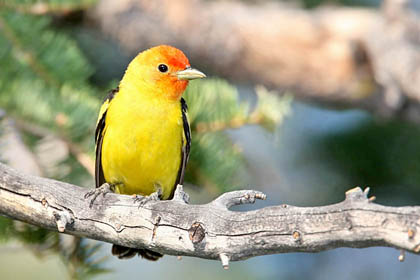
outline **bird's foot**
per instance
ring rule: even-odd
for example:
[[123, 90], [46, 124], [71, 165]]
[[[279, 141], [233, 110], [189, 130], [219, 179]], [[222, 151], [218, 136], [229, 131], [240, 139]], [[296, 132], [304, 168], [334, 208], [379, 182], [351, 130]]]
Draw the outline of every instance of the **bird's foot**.
[[106, 197], [104, 196], [108, 193], [114, 192], [114, 187], [106, 182], [99, 187], [87, 192], [84, 197], [86, 199], [92, 197], [89, 203], [89, 207], [92, 208], [94, 202], [98, 196], [102, 194], [102, 197]]
[[176, 187], [173, 198], [172, 200], [187, 204], [189, 203], [189, 196], [183, 189], [183, 185], [179, 184]]
[[157, 191], [154, 192], [148, 196], [135, 195], [134, 199], [134, 203], [139, 203], [138, 208], [140, 208], [146, 205], [147, 203], [160, 200], [160, 199], [162, 195], [162, 189], [158, 187]]

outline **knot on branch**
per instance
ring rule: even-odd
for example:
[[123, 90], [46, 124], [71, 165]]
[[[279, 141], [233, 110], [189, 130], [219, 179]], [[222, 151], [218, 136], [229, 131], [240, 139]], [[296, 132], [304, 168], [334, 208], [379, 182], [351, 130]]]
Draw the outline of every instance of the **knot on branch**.
[[413, 229], [409, 229], [407, 233], [408, 234], [408, 238], [411, 239], [413, 239], [416, 233], [417, 232]]
[[193, 244], [195, 245], [199, 243], [204, 239], [205, 235], [205, 230], [203, 226], [199, 222], [195, 222], [190, 228], [188, 231], [189, 233], [189, 237]]
[[302, 235], [299, 231], [295, 230], [292, 235], [294, 239], [295, 242], [299, 244], [303, 243], [302, 242]]

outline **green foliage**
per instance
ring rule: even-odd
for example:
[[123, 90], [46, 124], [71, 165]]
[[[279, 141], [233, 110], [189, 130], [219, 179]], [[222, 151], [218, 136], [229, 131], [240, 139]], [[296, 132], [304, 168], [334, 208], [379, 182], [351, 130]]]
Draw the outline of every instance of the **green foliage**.
[[74, 251], [70, 256], [64, 257], [64, 261], [69, 261], [69, 259], [71, 263], [70, 272], [72, 278], [83, 279], [89, 279], [97, 275], [112, 271], [103, 267], [103, 263], [109, 258], [107, 256], [100, 258], [97, 257], [98, 252], [101, 248], [101, 244], [89, 242], [86, 240], [82, 240], [78, 239], [78, 249]]
[[288, 94], [284, 94], [280, 99], [275, 92], [268, 91], [265, 87], [261, 86], [256, 86], [256, 93], [258, 97], [257, 105], [252, 114], [251, 115], [254, 119], [254, 121], [269, 131], [273, 132], [278, 125], [281, 124], [285, 117], [291, 113], [291, 107], [292, 95]]
[[218, 123], [222, 124], [227, 123], [231, 120], [237, 118], [244, 118], [247, 116], [249, 109], [249, 104], [246, 102], [240, 102], [237, 89], [224, 80], [216, 79], [207, 79], [191, 82], [184, 95], [185, 98], [189, 107], [188, 111], [193, 130], [201, 123]]
[[11, 59], [16, 68], [14, 74], [21, 75], [27, 79], [32, 79], [41, 78], [49, 87], [53, 86], [57, 87], [67, 84], [77, 85], [85, 82], [86, 78], [92, 73], [92, 69], [82, 55], [75, 43], [66, 36], [53, 31], [48, 28], [50, 22], [50, 18], [17, 13], [5, 9], [0, 13], [3, 32], [2, 40], [10, 56], [3, 56], [1, 57]]
[[13, 226], [13, 222], [12, 220], [5, 217], [0, 216], [0, 242], [3, 242], [7, 241], [11, 238], [13, 229], [12, 224]]
[[[56, 240], [57, 234], [48, 231], [31, 225], [9, 219], [5, 217], [0, 217], [0, 241], [7, 241], [12, 238], [19, 240], [26, 244], [31, 245], [45, 244], [48, 243], [52, 246], [52, 244], [57, 244]], [[54, 242], [50, 241], [54, 238]]]
[[[97, 257], [97, 253], [101, 247], [100, 243], [83, 240], [77, 237], [69, 236], [65, 236], [67, 240], [62, 240], [62, 235], [31, 225], [16, 221], [0, 216], [0, 242], [8, 241], [13, 238], [22, 242], [27, 248], [31, 250], [37, 255], [41, 257], [52, 253], [59, 254], [64, 264], [66, 263], [71, 279], [88, 279], [99, 274], [111, 271], [103, 267], [107, 257]], [[68, 243], [67, 246], [62, 244]]]
[[88, 78], [92, 72], [92, 68], [81, 53], [75, 42], [65, 35], [51, 30], [49, 26], [50, 21], [48, 17], [35, 16], [4, 9], [0, 14], [0, 45], [5, 46], [0, 52], [0, 64], [4, 66], [0, 76], [0, 106], [7, 109], [8, 113], [20, 118], [26, 119], [61, 131], [74, 140], [79, 141], [93, 130], [95, 122], [89, 122], [96, 118], [96, 111], [100, 104], [99, 100], [95, 97], [96, 91], [88, 84]]
[[[237, 177], [237, 171], [243, 169], [245, 161], [240, 152], [235, 147], [230, 139], [225, 133], [219, 131], [217, 132], [207, 132], [194, 135], [192, 139], [192, 148], [189, 163], [186, 174], [186, 180], [190, 182], [199, 182], [208, 187], [217, 187], [226, 190], [242, 183], [241, 179]], [[222, 149], [219, 147], [226, 147]]]
[[191, 82], [184, 96], [189, 107], [189, 115], [192, 132], [192, 146], [189, 164], [186, 175], [186, 179], [192, 182], [209, 186], [216, 186], [220, 189], [225, 190], [244, 183], [238, 175], [246, 168], [245, 161], [238, 146], [234, 144], [225, 131], [249, 124], [258, 124], [272, 132], [289, 112], [291, 98], [287, 95], [279, 99], [278, 95], [269, 92], [262, 86], [256, 87], [257, 103], [252, 110], [250, 100], [241, 100], [237, 88], [222, 79], [207, 79]]

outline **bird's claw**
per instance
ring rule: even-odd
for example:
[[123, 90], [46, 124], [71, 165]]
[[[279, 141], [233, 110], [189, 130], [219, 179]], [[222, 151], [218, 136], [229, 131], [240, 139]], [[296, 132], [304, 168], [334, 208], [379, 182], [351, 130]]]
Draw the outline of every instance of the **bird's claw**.
[[105, 183], [100, 186], [101, 187], [96, 188], [93, 190], [89, 191], [85, 194], [84, 198], [87, 199], [93, 196], [90, 201], [89, 204], [89, 208], [92, 208], [94, 202], [97, 198], [98, 196], [102, 194], [102, 197], [106, 197], [104, 196], [108, 193], [114, 192], [113, 191], [111, 184]]
[[158, 188], [156, 192], [154, 192], [148, 196], [146, 196], [136, 195], [134, 199], [134, 203], [138, 203], [138, 208], [144, 207], [147, 203], [160, 200], [160, 198], [162, 194], [162, 189], [160, 188]]

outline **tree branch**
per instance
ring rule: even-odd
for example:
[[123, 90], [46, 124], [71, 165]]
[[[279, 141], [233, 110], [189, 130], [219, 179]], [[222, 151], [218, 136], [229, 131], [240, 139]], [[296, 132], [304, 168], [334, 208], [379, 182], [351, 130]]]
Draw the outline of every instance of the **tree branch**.
[[176, 193], [176, 200], [151, 202], [140, 208], [134, 204], [131, 196], [109, 194], [96, 200], [92, 208], [89, 208], [89, 201], [83, 198], [87, 189], [57, 181], [22, 174], [0, 163], [0, 214], [42, 227], [74, 235], [131, 247], [148, 248], [165, 254], [191, 256], [209, 259], [220, 259], [225, 268], [230, 262], [260, 255], [291, 252], [316, 252], [341, 247], [361, 248], [375, 246], [388, 246], [418, 254], [420, 250], [420, 207], [386, 207], [374, 203], [367, 196], [367, 190], [362, 191], [359, 187], [348, 191], [344, 201], [333, 205], [317, 207], [298, 207], [287, 205], [267, 207], [258, 210], [243, 212], [230, 211], [228, 208], [234, 205], [253, 202], [257, 199], [264, 199], [265, 195], [256, 191], [240, 191], [227, 193], [210, 203], [202, 205], [189, 205], [184, 202], [186, 196]]

